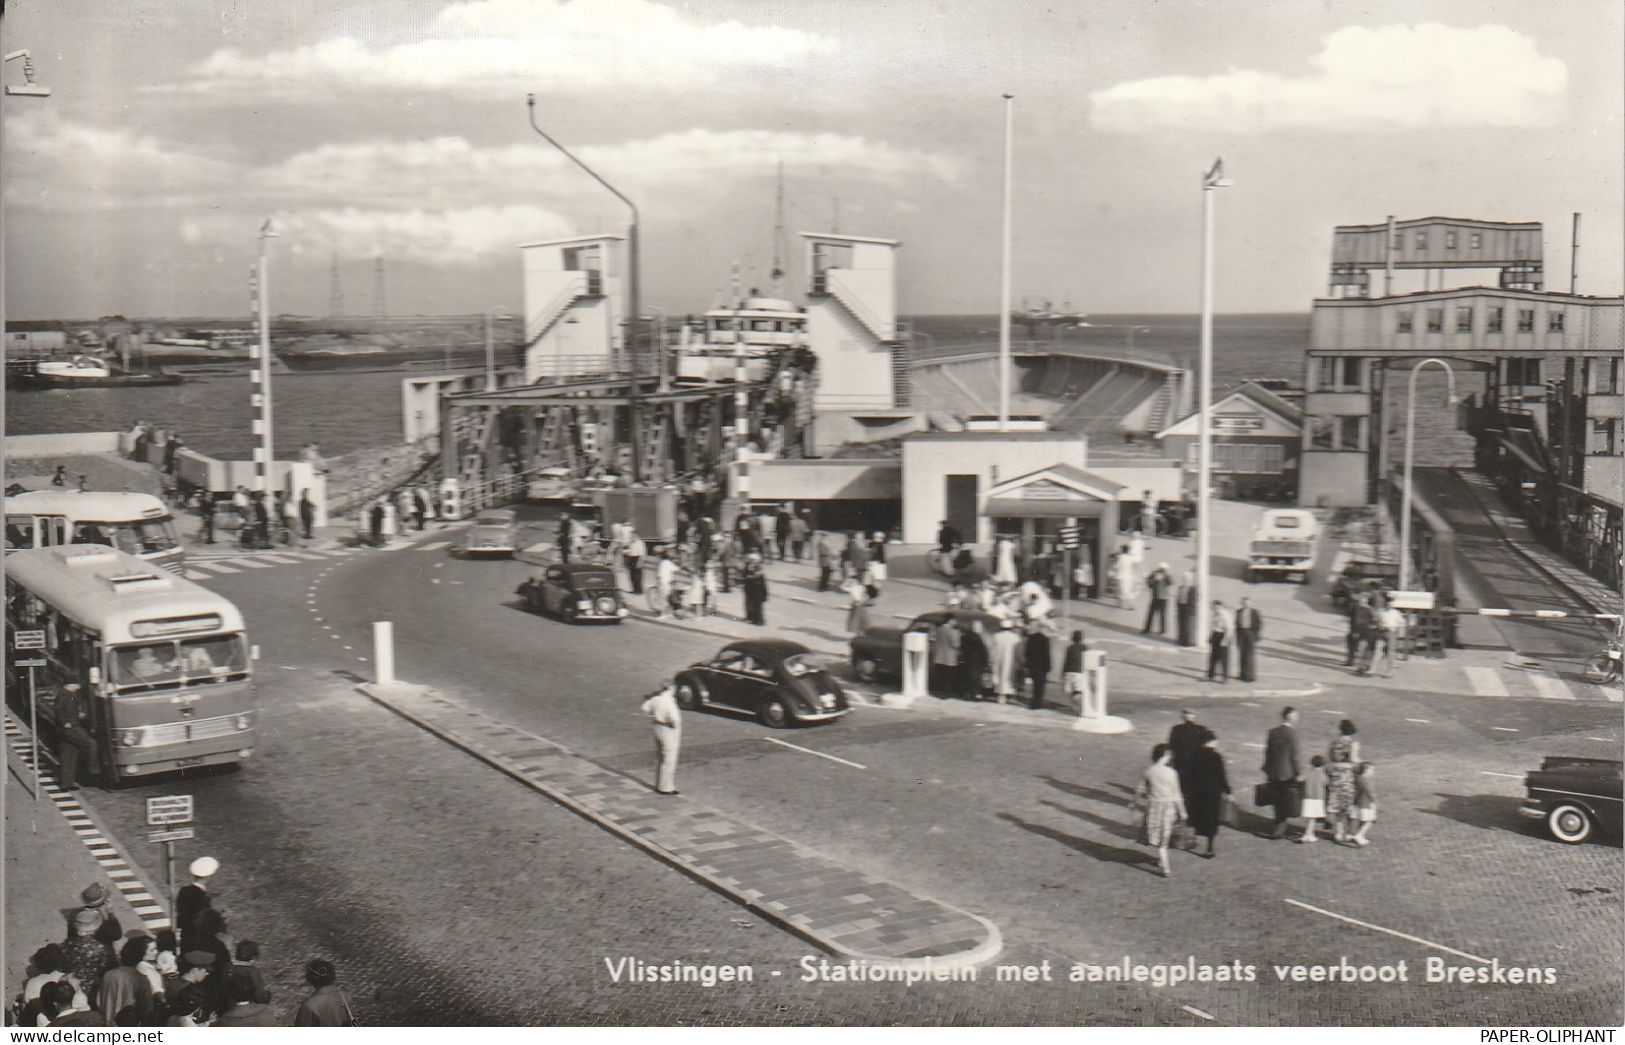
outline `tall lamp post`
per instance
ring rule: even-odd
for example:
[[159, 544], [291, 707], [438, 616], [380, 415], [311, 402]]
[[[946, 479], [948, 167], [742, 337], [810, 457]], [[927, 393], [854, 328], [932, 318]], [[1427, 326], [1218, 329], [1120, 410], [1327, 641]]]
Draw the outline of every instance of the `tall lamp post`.
[[1198, 524], [1196, 574], [1197, 589], [1196, 624], [1196, 646], [1201, 649], [1207, 649], [1211, 609], [1209, 567], [1212, 522], [1210, 501], [1211, 473], [1211, 400], [1214, 225], [1214, 195], [1216, 190], [1231, 185], [1224, 173], [1221, 157], [1204, 175], [1202, 185], [1203, 215], [1199, 403], [1199, 455], [1197, 505]]
[[[526, 97], [530, 125], [535, 132], [627, 206], [631, 216], [628, 234], [628, 318], [625, 329], [625, 338], [628, 349], [630, 372], [628, 407], [630, 418], [631, 476], [634, 483], [642, 479], [640, 415], [640, 375], [637, 352], [637, 327], [640, 308], [639, 283], [640, 262], [639, 247], [639, 212], [635, 203], [538, 126], [535, 119], [535, 99], [532, 93]], [[663, 374], [664, 361], [659, 362]]]
[[509, 310], [503, 306], [495, 306], [484, 310], [484, 322], [486, 373], [486, 391], [496, 390], [496, 378], [492, 322], [494, 318], [505, 319], [509, 318], [507, 314]]
[[1402, 591], [1410, 590], [1408, 586], [1411, 562], [1409, 550], [1412, 494], [1413, 439], [1417, 376], [1424, 367], [1434, 363], [1446, 372], [1449, 390], [1445, 406], [1452, 406], [1458, 402], [1453, 370], [1447, 361], [1434, 357], [1422, 359], [1411, 369], [1407, 383], [1407, 398], [1404, 465], [1399, 547], [1399, 565], [1398, 588]]
[[258, 368], [250, 373], [257, 390], [251, 394], [251, 404], [258, 409], [253, 422], [254, 433], [260, 436], [260, 446], [255, 453], [255, 473], [256, 489], [267, 497], [271, 491], [271, 473], [274, 461], [270, 336], [269, 331], [269, 297], [267, 240], [276, 236], [271, 219], [267, 218], [260, 227], [256, 292], [258, 339]]
[[999, 335], [999, 429], [1004, 432], [1009, 426], [1009, 413], [1011, 349], [1012, 220], [1013, 142], [1013, 95], [1006, 93], [1003, 97], [1005, 104], [1001, 276], [1001, 293]]

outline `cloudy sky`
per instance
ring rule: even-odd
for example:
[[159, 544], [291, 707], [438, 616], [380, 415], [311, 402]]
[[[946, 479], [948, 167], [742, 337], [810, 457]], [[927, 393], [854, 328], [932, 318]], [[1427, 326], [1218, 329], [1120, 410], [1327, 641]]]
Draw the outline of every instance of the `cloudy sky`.
[[384, 257], [389, 311], [466, 312], [519, 302], [518, 241], [622, 228], [625, 210], [528, 129], [524, 98], [534, 92], [539, 122], [642, 206], [647, 300], [675, 314], [714, 306], [736, 260], [747, 285], [763, 280], [772, 254], [774, 169], [783, 162], [789, 227], [900, 238], [904, 312], [991, 312], [997, 310], [1003, 91], [1016, 95], [1016, 296], [1100, 312], [1195, 311], [1201, 172], [1220, 153], [1235, 185], [1220, 196], [1218, 300], [1222, 311], [1302, 311], [1323, 288], [1332, 225], [1437, 214], [1546, 222], [1550, 286], [1567, 287], [1569, 213], [1585, 212], [1582, 293], [1621, 293], [1621, 0], [1361, 0], [1094, 0], [1057, 3], [983, 0], [282, 0], [10, 0], [5, 49], [28, 47], [49, 98], [5, 98], [6, 306], [11, 317], [244, 314], [258, 225], [272, 215], [275, 309], [326, 315], [335, 256], [347, 312], [372, 310], [374, 258]]

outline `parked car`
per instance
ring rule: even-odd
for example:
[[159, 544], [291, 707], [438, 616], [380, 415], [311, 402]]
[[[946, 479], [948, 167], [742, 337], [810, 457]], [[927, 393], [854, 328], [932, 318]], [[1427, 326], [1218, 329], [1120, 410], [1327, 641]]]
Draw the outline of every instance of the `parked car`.
[[979, 621], [988, 639], [999, 630], [999, 619], [978, 610], [951, 610], [943, 609], [921, 614], [904, 627], [871, 627], [849, 639], [853, 671], [860, 680], [868, 682], [884, 677], [900, 677], [902, 670], [902, 636], [908, 631], [930, 631], [949, 618], [961, 621]]
[[1625, 835], [1625, 808], [1622, 804], [1622, 765], [1621, 761], [1577, 756], [1547, 756], [1539, 769], [1525, 775], [1527, 796], [1519, 811], [1522, 816], [1543, 821], [1546, 831], [1558, 841], [1573, 845], [1584, 843], [1600, 832], [1617, 840]]
[[677, 675], [674, 694], [680, 706], [690, 710], [714, 706], [754, 714], [764, 724], [777, 728], [836, 720], [851, 712], [845, 691], [808, 648], [791, 640], [740, 640], [726, 645], [711, 659], [692, 665]]
[[462, 548], [465, 555], [513, 555], [518, 545], [518, 528], [516, 513], [509, 509], [484, 509], [477, 514], [463, 539]]
[[574, 483], [572, 471], [566, 466], [551, 466], [540, 470], [526, 486], [526, 500], [533, 501], [567, 500], [573, 495]]
[[524, 599], [527, 609], [556, 616], [570, 623], [593, 621], [618, 623], [627, 616], [615, 576], [610, 567], [595, 563], [574, 562], [551, 565], [533, 578], [522, 583], [516, 593]]
[[1340, 574], [1334, 576], [1331, 580], [1331, 597], [1335, 606], [1344, 607], [1354, 593], [1373, 589], [1396, 590], [1398, 585], [1399, 563], [1353, 560], [1346, 564]]

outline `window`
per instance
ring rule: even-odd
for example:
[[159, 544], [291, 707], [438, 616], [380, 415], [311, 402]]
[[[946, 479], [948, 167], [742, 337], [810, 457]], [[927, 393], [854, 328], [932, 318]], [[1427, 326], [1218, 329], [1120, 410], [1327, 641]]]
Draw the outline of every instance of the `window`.
[[1414, 322], [1414, 313], [1408, 310], [1397, 313], [1396, 329], [1396, 333], [1409, 334], [1413, 332]]
[[1509, 386], [1531, 386], [1541, 384], [1541, 360], [1532, 358], [1513, 358], [1505, 361], [1505, 383]]
[[1503, 328], [1504, 307], [1489, 307], [1486, 314], [1486, 333], [1500, 333]]
[[1482, 235], [1476, 232], [1470, 234], [1469, 241], [1469, 249], [1477, 250], [1481, 248], [1482, 244]]
[[1592, 419], [1592, 433], [1588, 452], [1593, 455], [1613, 455], [1617, 453], [1617, 445], [1618, 419], [1609, 418], [1605, 419]]
[[1443, 308], [1429, 308], [1427, 311], [1427, 332], [1432, 333], [1437, 333], [1442, 332], [1444, 312]]
[[1456, 312], [1456, 333], [1471, 333], [1473, 328], [1473, 307], [1457, 307]]
[[1313, 450], [1330, 450], [1334, 449], [1333, 437], [1334, 425], [1336, 418], [1327, 416], [1316, 416], [1308, 418], [1305, 430], [1308, 437], [1307, 448]]
[[1360, 416], [1345, 416], [1339, 418], [1338, 444], [1336, 449], [1345, 450], [1358, 450], [1363, 449], [1361, 434], [1363, 427], [1364, 418]]
[[1341, 383], [1343, 387], [1358, 388], [1362, 386], [1363, 370], [1363, 359], [1350, 357], [1342, 359], [1343, 379]]
[[1533, 331], [1534, 327], [1534, 309], [1520, 309], [1518, 312], [1518, 332], [1523, 333], [1529, 333]]
[[1552, 311], [1548, 313], [1548, 331], [1559, 333], [1564, 332], [1565, 328], [1565, 313], [1558, 311]]
[[1457, 233], [1453, 231], [1447, 231], [1445, 237], [1445, 246], [1447, 250], [1455, 250], [1457, 247]]
[[1214, 445], [1214, 467], [1215, 471], [1249, 474], [1281, 474], [1284, 456], [1283, 448], [1277, 444], [1248, 443], [1234, 444], [1219, 443]]
[[1418, 231], [1415, 235], [1415, 246], [1418, 251], [1426, 251], [1428, 248], [1428, 233], [1425, 231]]

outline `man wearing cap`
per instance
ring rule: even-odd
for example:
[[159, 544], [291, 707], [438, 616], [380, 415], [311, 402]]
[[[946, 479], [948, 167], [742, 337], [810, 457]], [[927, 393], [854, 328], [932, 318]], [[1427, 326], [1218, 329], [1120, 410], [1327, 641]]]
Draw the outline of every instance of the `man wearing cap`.
[[81, 892], [82, 907], [66, 912], [67, 928], [67, 940], [72, 940], [75, 920], [79, 913], [86, 910], [94, 911], [102, 917], [101, 926], [96, 936], [104, 941], [117, 940], [123, 936], [123, 930], [117, 918], [107, 907], [109, 896], [108, 890], [99, 883], [93, 883]]
[[206, 888], [208, 881], [219, 870], [219, 862], [214, 858], [206, 856], [195, 859], [189, 866], [192, 882], [178, 891], [176, 899], [176, 926], [180, 932], [182, 945], [196, 951], [198, 943], [197, 921], [203, 912], [212, 906], [212, 900]]
[[657, 755], [656, 792], [663, 795], [678, 795], [675, 783], [675, 774], [681, 741], [681, 714], [671, 685], [665, 685], [642, 701], [641, 709], [650, 720], [653, 728]]
[[354, 1018], [344, 994], [336, 985], [336, 971], [333, 963], [320, 959], [314, 959], [305, 963], [304, 970], [306, 982], [314, 989], [301, 1005], [294, 1026], [305, 1027], [344, 1027], [354, 1025]]

